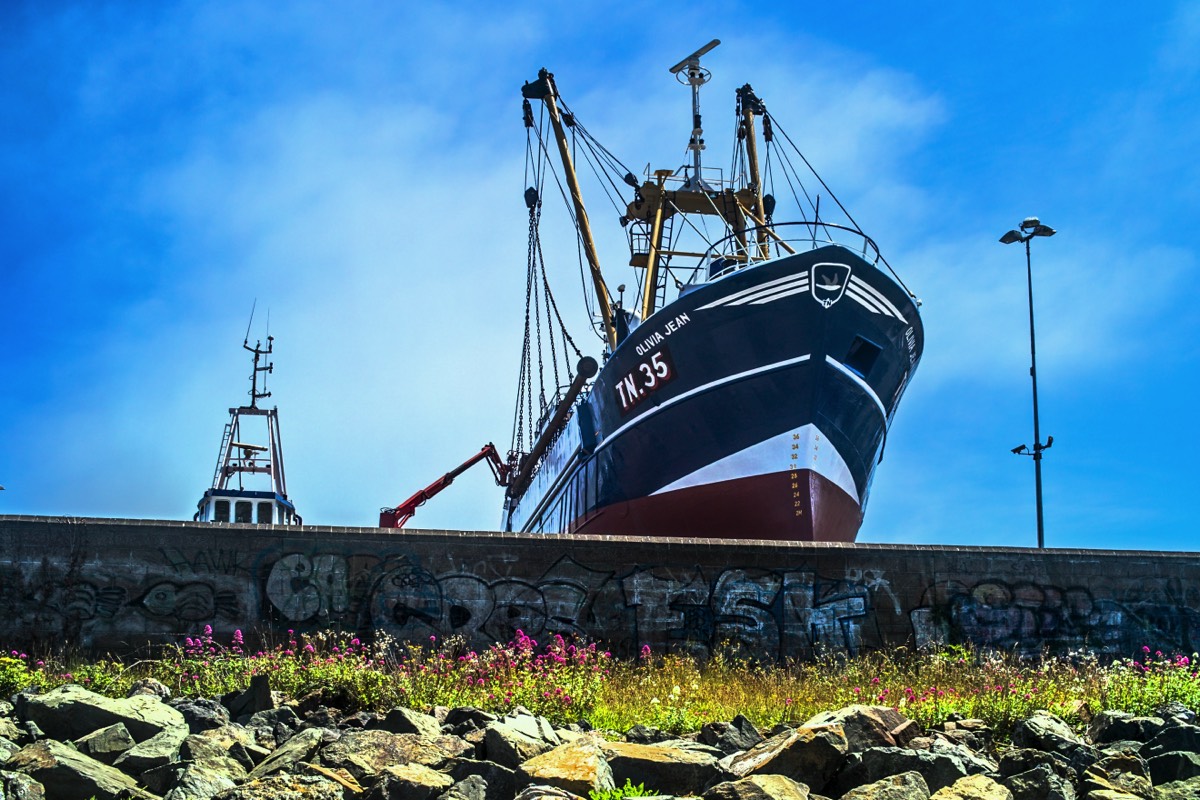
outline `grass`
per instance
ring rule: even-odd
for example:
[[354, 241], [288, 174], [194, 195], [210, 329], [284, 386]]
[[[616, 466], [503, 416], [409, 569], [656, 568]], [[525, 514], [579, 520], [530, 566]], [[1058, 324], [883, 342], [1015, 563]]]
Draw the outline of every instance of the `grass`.
[[329, 632], [303, 636], [292, 633], [272, 648], [249, 651], [239, 631], [228, 644], [217, 642], [209, 629], [152, 659], [128, 663], [108, 658], [85, 660], [61, 656], [36, 659], [15, 650], [0, 658], [0, 697], [34, 684], [43, 689], [74, 682], [103, 694], [123, 696], [135, 680], [154, 677], [182, 696], [215, 697], [245, 688], [255, 675], [268, 674], [271, 688], [292, 699], [321, 691], [323, 702], [349, 710], [396, 707], [473, 706], [501, 714], [519, 704], [560, 724], [583, 720], [602, 730], [623, 731], [638, 723], [677, 733], [690, 732], [711, 721], [727, 721], [740, 712], [760, 727], [803, 721], [817, 713], [855, 703], [893, 706], [925, 727], [936, 726], [954, 714], [983, 719], [1003, 738], [1015, 722], [1043, 708], [1078, 726], [1100, 710], [1112, 709], [1144, 714], [1172, 702], [1200, 712], [1200, 679], [1193, 656], [1167, 655], [1144, 647], [1141, 658], [1104, 663], [1088, 654], [1044, 658], [1034, 664], [1004, 655], [955, 647], [934, 655], [895, 650], [848, 658], [831, 656], [808, 662], [769, 667], [726, 653], [701, 662], [683, 655], [655, 655], [646, 647], [636, 661], [619, 661], [593, 644], [574, 643], [556, 635], [541, 644], [520, 632], [515, 640], [477, 652], [454, 639], [405, 644], [386, 639], [367, 644], [349, 635]]

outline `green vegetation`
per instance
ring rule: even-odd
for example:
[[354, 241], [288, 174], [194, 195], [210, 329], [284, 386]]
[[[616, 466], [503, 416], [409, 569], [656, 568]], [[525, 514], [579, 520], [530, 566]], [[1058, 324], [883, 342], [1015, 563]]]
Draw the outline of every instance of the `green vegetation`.
[[589, 800], [623, 800], [627, 798], [654, 797], [658, 795], [658, 791], [646, 790], [644, 783], [634, 786], [628, 777], [624, 786], [608, 790], [589, 790]]
[[1145, 714], [1171, 701], [1200, 712], [1200, 677], [1193, 656], [1167, 655], [1144, 647], [1142, 658], [1103, 663], [1091, 656], [1047, 657], [1035, 663], [959, 647], [932, 655], [898, 650], [775, 666], [762, 665], [731, 650], [701, 661], [685, 655], [654, 655], [647, 646], [636, 661], [619, 661], [593, 644], [582, 645], [554, 635], [542, 645], [520, 631], [513, 641], [476, 652], [458, 640], [400, 643], [384, 638], [369, 645], [349, 635], [331, 632], [302, 636], [289, 631], [286, 640], [265, 650], [248, 651], [239, 631], [227, 646], [206, 632], [164, 652], [157, 658], [128, 663], [113, 659], [83, 660], [57, 656], [37, 660], [15, 650], [0, 658], [0, 697], [34, 684], [45, 690], [71, 681], [106, 695], [122, 696], [137, 679], [156, 678], [178, 695], [214, 697], [246, 688], [254, 675], [268, 675], [271, 688], [294, 699], [320, 690], [324, 702], [349, 710], [470, 705], [500, 714], [519, 704], [558, 723], [586, 720], [601, 730], [623, 731], [638, 723], [677, 733], [695, 730], [708, 721], [727, 721], [740, 712], [761, 727], [804, 720], [817, 713], [856, 703], [890, 705], [928, 728], [955, 714], [983, 719], [1003, 736], [1016, 721], [1044, 708], [1077, 725], [1105, 708]]

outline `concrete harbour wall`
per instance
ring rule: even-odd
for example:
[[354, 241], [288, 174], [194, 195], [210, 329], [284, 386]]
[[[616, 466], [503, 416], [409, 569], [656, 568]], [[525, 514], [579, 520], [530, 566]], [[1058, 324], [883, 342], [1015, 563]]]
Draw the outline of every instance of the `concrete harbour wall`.
[[131, 651], [150, 643], [176, 642], [209, 626], [225, 641], [235, 631], [343, 629], [367, 636], [378, 630], [412, 641], [460, 635], [475, 646], [510, 638], [518, 628], [536, 637], [551, 632], [584, 634], [628, 656], [647, 644], [654, 649], [703, 653], [730, 641], [763, 658], [806, 658], [821, 650], [855, 653], [892, 646], [968, 643], [1028, 653], [1083, 648], [1111, 655], [1139, 654], [1142, 646], [1188, 653], [1200, 649], [1200, 553], [803, 543], [557, 536], [318, 527], [292, 528], [183, 522], [0, 516], [0, 647], [69, 643], [97, 651]]

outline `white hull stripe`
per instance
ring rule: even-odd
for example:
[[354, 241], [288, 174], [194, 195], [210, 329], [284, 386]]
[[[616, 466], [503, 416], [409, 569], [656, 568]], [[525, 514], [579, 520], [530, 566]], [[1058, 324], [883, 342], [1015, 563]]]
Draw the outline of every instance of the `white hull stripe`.
[[847, 290], [846, 295], [866, 308], [873, 313], [878, 314], [889, 315], [889, 312], [876, 301], [868, 295], [864, 295], [856, 286], [852, 285]]
[[901, 313], [885, 296], [867, 282], [862, 280], [855, 275], [850, 282], [850, 288], [857, 291], [865, 298], [869, 297], [874, 300], [876, 305], [885, 310], [880, 312], [893, 316], [902, 322], [907, 324], [907, 321]]
[[[750, 304], [759, 305], [810, 291], [810, 274], [806, 271], [804, 274], [776, 279], [732, 294], [697, 308], [703, 310], [725, 306], [736, 306]], [[845, 294], [873, 313], [894, 317], [907, 325], [907, 320], [895, 306], [881, 293], [867, 282], [855, 276], [851, 276]]]
[[798, 357], [765, 365], [719, 379], [692, 389], [648, 410], [617, 428], [598, 445], [597, 450], [606, 447], [627, 430], [654, 415], [688, 398], [714, 389], [719, 386], [744, 379], [755, 375], [780, 369], [807, 361], [811, 358], [811, 354], [806, 354]]
[[789, 296], [802, 293], [807, 293], [810, 289], [808, 282], [803, 282], [798, 286], [760, 298], [753, 300], [751, 304], [763, 304], [777, 300]]
[[[838, 486], [851, 497], [859, 501], [859, 495], [850, 471], [844, 459], [827, 437], [812, 423], [767, 439], [703, 467], [652, 493], [656, 495], [688, 488], [777, 473], [790, 468], [812, 470]], [[789, 461], [792, 454], [800, 456], [794, 461]]]
[[754, 306], [761, 305], [761, 303], [767, 302], [809, 290], [809, 277], [803, 277], [794, 282], [782, 284], [764, 291], [758, 291], [758, 293], [746, 296], [727, 304], [731, 306], [740, 306], [748, 304]]
[[887, 418], [887, 412], [884, 405], [879, 397], [865, 380], [846, 366], [827, 355], [826, 361], [845, 375], [858, 385], [874, 402], [886, 422]]
[[742, 298], [747, 298], [751, 295], [756, 295], [761, 292], [766, 293], [772, 291], [774, 287], [778, 287], [782, 284], [790, 285], [798, 281], [807, 282], [808, 276], [807, 272], [799, 276], [790, 275], [760, 284], [745, 290], [731, 294], [696, 309], [702, 310], [725, 305], [739, 304]]

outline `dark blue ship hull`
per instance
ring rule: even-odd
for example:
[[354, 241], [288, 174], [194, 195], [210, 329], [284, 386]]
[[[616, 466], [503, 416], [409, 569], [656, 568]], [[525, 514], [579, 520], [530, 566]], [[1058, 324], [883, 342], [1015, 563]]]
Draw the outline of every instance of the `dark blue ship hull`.
[[523, 493], [506, 500], [504, 528], [517, 531], [794, 540], [854, 541], [895, 408], [921, 357], [924, 336], [916, 304], [888, 276], [844, 246], [829, 245], [744, 268], [691, 288], [629, 333], [597, 375], [589, 394], [580, 401]]

